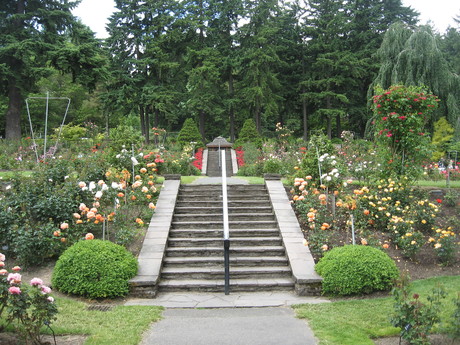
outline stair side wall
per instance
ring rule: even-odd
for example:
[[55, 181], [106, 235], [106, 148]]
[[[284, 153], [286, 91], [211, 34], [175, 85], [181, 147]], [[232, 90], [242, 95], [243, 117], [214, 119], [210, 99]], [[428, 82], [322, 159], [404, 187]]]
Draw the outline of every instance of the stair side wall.
[[297, 219], [287, 196], [284, 186], [280, 180], [266, 180], [265, 184], [269, 194], [283, 241], [290, 264], [295, 282], [295, 291], [300, 296], [317, 295], [321, 294], [321, 287], [322, 279], [314, 270], [315, 263], [308, 246], [304, 246], [304, 237]]

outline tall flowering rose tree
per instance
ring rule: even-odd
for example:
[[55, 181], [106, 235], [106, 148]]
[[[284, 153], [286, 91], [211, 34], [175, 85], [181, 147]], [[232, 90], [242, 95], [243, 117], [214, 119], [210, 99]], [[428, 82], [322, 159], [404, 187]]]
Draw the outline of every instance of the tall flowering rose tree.
[[410, 180], [415, 179], [420, 171], [423, 160], [428, 158], [429, 137], [424, 128], [432, 112], [437, 108], [439, 100], [435, 95], [428, 93], [424, 87], [396, 85], [386, 90], [376, 87], [372, 108], [374, 114], [375, 138], [380, 148], [380, 156], [383, 161], [382, 170], [385, 178], [391, 176], [397, 178], [406, 177]]

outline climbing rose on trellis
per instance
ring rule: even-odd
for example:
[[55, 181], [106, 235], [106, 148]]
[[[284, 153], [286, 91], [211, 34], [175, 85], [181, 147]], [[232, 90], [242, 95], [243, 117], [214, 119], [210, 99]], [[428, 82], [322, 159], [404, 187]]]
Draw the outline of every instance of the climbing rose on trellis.
[[433, 111], [437, 108], [439, 100], [435, 95], [428, 93], [424, 87], [396, 85], [386, 90], [376, 87], [372, 109], [374, 113], [375, 138], [381, 149], [381, 157], [385, 160], [383, 164], [384, 168], [383, 174], [387, 175], [405, 176], [411, 178], [415, 178], [423, 160], [426, 156], [429, 143], [429, 139], [424, 127]]

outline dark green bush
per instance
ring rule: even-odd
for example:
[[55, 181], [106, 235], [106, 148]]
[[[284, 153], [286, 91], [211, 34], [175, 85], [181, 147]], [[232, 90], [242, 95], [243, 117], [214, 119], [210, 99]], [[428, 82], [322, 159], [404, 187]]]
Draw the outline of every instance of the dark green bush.
[[195, 142], [197, 148], [204, 146], [203, 143], [202, 137], [196, 124], [194, 120], [189, 118], [185, 120], [182, 128], [179, 133], [177, 140], [179, 144], [180, 144], [182, 148], [188, 145], [192, 142]]
[[337, 247], [325, 254], [315, 267], [316, 271], [323, 277], [323, 293], [335, 295], [348, 295], [365, 294], [381, 290], [389, 290], [392, 286], [392, 282], [398, 278], [399, 272], [393, 260], [387, 254], [380, 250], [372, 247], [357, 245], [348, 245], [341, 247]]
[[123, 247], [109, 241], [95, 240], [85, 240], [77, 243], [66, 250], [61, 256], [57, 262], [53, 272], [52, 281], [53, 287], [63, 292], [93, 298], [112, 298], [126, 295], [129, 291], [129, 287], [128, 280], [136, 274], [137, 270], [137, 260]]
[[235, 142], [233, 146], [234, 147], [238, 147], [242, 146], [247, 143], [253, 143], [257, 148], [261, 148], [263, 143], [263, 141], [260, 135], [257, 130], [254, 120], [250, 119], [247, 119], [244, 123], [242, 128], [240, 132], [239, 133], [238, 138]]

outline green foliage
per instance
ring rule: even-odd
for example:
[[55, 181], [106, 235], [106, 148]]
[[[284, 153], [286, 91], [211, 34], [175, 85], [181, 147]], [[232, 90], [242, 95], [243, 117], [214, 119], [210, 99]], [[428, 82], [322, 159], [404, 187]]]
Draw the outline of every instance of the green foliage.
[[460, 338], [460, 292], [452, 301], [455, 307], [450, 319], [451, 319], [451, 323], [447, 325], [444, 329], [451, 338], [455, 340], [459, 340]]
[[441, 117], [439, 120], [434, 123], [434, 131], [432, 140], [432, 144], [435, 149], [432, 156], [432, 160], [436, 162], [445, 156], [446, 152], [451, 141], [453, 137], [454, 129], [448, 122], [445, 117]]
[[398, 282], [392, 292], [394, 299], [394, 314], [391, 319], [392, 325], [401, 329], [401, 337], [407, 340], [410, 344], [419, 345], [429, 345], [430, 343], [428, 336], [435, 323], [440, 321], [439, 315], [441, 307], [441, 299], [446, 297], [445, 291], [439, 286], [433, 289], [430, 295], [427, 296], [428, 303], [426, 304], [421, 302], [419, 294], [411, 294], [408, 276], [403, 276]]
[[296, 173], [296, 177], [303, 178], [307, 176], [311, 176], [311, 184], [319, 187], [322, 179], [321, 177], [326, 171], [322, 170], [320, 175], [320, 167], [325, 159], [330, 162], [329, 166], [335, 165], [331, 163], [336, 160], [334, 154], [334, 148], [330, 140], [322, 133], [311, 135], [307, 150], [302, 159], [300, 166], [300, 170]]
[[203, 140], [198, 128], [195, 122], [192, 118], [187, 118], [185, 121], [179, 133], [177, 140], [181, 147], [190, 146], [192, 142], [196, 142], [195, 147], [203, 147]]
[[26, 222], [23, 224], [14, 224], [9, 231], [9, 241], [4, 243], [9, 245], [9, 251], [17, 260], [21, 265], [26, 266], [38, 265], [61, 253], [64, 248], [65, 248], [62, 242], [58, 241], [53, 237], [53, 233], [56, 229], [55, 224], [51, 222], [30, 224]]
[[370, 293], [374, 291], [386, 290], [390, 289], [392, 285], [392, 281], [398, 277], [398, 270], [393, 260], [385, 253], [378, 249], [366, 246], [350, 245], [341, 247], [337, 247], [326, 253], [321, 259], [315, 267], [316, 271], [323, 277], [323, 292], [327, 294], [338, 295], [350, 295]]
[[85, 128], [78, 125], [67, 124], [60, 128], [55, 128], [54, 130], [56, 138], [59, 134], [60, 131], [61, 139], [70, 141], [81, 140], [82, 137], [84, 137], [87, 131]]
[[250, 119], [247, 119], [244, 123], [239, 133], [238, 138], [234, 143], [234, 147], [239, 147], [244, 145], [248, 143], [254, 144], [259, 150], [262, 146], [262, 142], [263, 142], [261, 137], [257, 130], [254, 120]]
[[142, 143], [144, 139], [142, 135], [138, 130], [134, 129], [134, 127], [125, 125], [120, 125], [110, 131], [110, 135], [109, 137], [111, 141], [111, 145], [110, 146], [113, 152], [117, 152], [121, 151], [125, 146], [129, 151], [133, 144], [137, 148], [141, 142]]
[[137, 270], [137, 261], [126, 249], [118, 245], [108, 241], [94, 240], [85, 240], [77, 243], [70, 247], [62, 254], [57, 262], [53, 272], [52, 281], [54, 287], [63, 292], [93, 298], [113, 298], [126, 295], [129, 291], [129, 287], [128, 280], [136, 274]]

